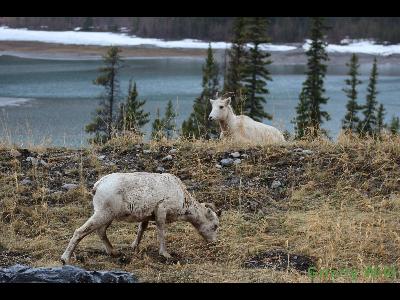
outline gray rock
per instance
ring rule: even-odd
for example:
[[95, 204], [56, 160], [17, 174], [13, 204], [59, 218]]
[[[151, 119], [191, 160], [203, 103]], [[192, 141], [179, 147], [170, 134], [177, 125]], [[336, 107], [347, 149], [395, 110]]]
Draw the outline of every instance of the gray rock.
[[244, 153], [240, 155], [242, 156], [240, 157], [244, 158], [248, 158], [249, 156], [249, 155]]
[[219, 164], [216, 164], [215, 167], [219, 169], [223, 167]]
[[19, 183], [22, 185], [31, 185], [32, 183], [32, 181], [30, 179], [26, 178], [24, 179]]
[[39, 162], [37, 158], [31, 157], [27, 157], [26, 160], [27, 162], [31, 162], [33, 166], [34, 165], [38, 165], [38, 161]]
[[271, 185], [271, 188], [274, 189], [278, 188], [282, 186], [282, 183], [278, 180], [274, 180]]
[[147, 149], [143, 150], [144, 155], [145, 154], [149, 154], [153, 152], [152, 151]]
[[131, 273], [120, 271], [89, 271], [73, 266], [68, 265], [62, 267], [40, 268], [31, 268], [31, 267], [18, 264], [7, 268], [0, 268], [0, 282], [3, 283], [137, 283], [138, 281], [136, 277]]
[[165, 156], [167, 157], [162, 158], [162, 161], [169, 161], [173, 160], [173, 157], [170, 155]]
[[161, 166], [158, 166], [156, 170], [156, 171], [161, 173], [165, 172], [165, 168]]
[[239, 152], [234, 152], [229, 155], [234, 158], [239, 158], [241, 156]]
[[302, 153], [305, 154], [313, 154], [313, 151], [311, 150], [305, 149], [307, 150], [303, 150]]
[[104, 160], [106, 156], [107, 155], [101, 155], [99, 156], [98, 157], [99, 160]]
[[137, 149], [140, 149], [142, 147], [140, 146], [142, 145], [139, 144], [135, 145], [136, 150]]
[[221, 165], [224, 166], [230, 166], [233, 164], [234, 160], [231, 158], [225, 158], [227, 159], [222, 159], [220, 162]]
[[174, 149], [174, 148], [170, 150], [169, 153], [170, 154], [175, 154], [177, 151], [177, 149]]
[[78, 184], [65, 184], [60, 187], [68, 191], [71, 190], [77, 189], [79, 186]]
[[295, 148], [297, 149], [293, 149], [293, 152], [299, 153], [297, 152], [301, 152], [304, 150], [301, 148]]
[[236, 165], [241, 163], [241, 159], [235, 159], [234, 161], [234, 165], [235, 163]]

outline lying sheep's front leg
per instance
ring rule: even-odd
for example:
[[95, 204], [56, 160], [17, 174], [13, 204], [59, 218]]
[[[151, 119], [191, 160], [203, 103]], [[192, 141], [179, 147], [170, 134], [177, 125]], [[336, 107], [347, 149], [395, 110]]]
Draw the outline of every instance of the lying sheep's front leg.
[[148, 225], [148, 221], [144, 221], [139, 224], [138, 229], [137, 237], [136, 238], [132, 244], [133, 251], [137, 250], [140, 242], [142, 238], [143, 234], [146, 229]]
[[166, 250], [165, 241], [165, 232], [166, 216], [166, 212], [165, 208], [161, 206], [162, 207], [159, 206], [157, 210], [155, 215], [157, 230], [158, 236], [158, 240], [160, 245], [159, 254], [163, 256], [168, 259], [172, 257], [171, 256]]

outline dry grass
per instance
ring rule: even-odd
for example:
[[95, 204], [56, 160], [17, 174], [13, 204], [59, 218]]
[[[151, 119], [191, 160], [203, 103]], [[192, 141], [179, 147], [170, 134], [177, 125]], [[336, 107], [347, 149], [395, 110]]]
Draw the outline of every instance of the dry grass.
[[[92, 214], [90, 187], [101, 176], [113, 171], [154, 171], [160, 164], [168, 171], [180, 177], [199, 201], [213, 202], [224, 209], [218, 243], [214, 246], [206, 245], [191, 225], [179, 222], [169, 225], [167, 233], [167, 246], [175, 259], [168, 263], [159, 257], [154, 224], [150, 225], [142, 242], [140, 252], [133, 254], [129, 247], [136, 234], [136, 224], [114, 223], [108, 230], [109, 238], [122, 254], [118, 259], [107, 256], [99, 239], [95, 234], [90, 235], [78, 245], [76, 264], [89, 269], [120, 269], [134, 272], [142, 281], [161, 282], [311, 282], [310, 276], [295, 270], [251, 269], [243, 267], [243, 262], [256, 254], [280, 248], [291, 255], [304, 255], [314, 259], [317, 269], [336, 269], [351, 268], [361, 271], [370, 266], [384, 267], [391, 266], [400, 267], [400, 230], [399, 226], [400, 204], [400, 137], [386, 138], [382, 141], [362, 140], [341, 136], [337, 143], [321, 140], [312, 142], [302, 141], [283, 146], [247, 147], [209, 141], [189, 141], [181, 140], [144, 143], [139, 139], [121, 137], [102, 147], [94, 147], [84, 151], [56, 149], [35, 149], [34, 154], [44, 158], [50, 166], [33, 166], [24, 161], [25, 155], [15, 156], [16, 151], [4, 146], [0, 151], [0, 265], [8, 265], [17, 262], [40, 266], [60, 265], [59, 259], [73, 232]], [[220, 169], [214, 166], [234, 150], [248, 155], [240, 164]], [[64, 182], [76, 182], [80, 188], [69, 192], [55, 193]], [[356, 281], [363, 282], [394, 281], [383, 276], [375, 278], [359, 276]], [[160, 162], [172, 147], [177, 150], [172, 161]], [[271, 184], [275, 179], [283, 183], [281, 188], [272, 189]], [[351, 277], [341, 276], [333, 281], [351, 282]], [[33, 181], [32, 185], [21, 185], [21, 180], [28, 177]], [[310, 149], [312, 154], [292, 151], [297, 148]], [[332, 279], [317, 277], [314, 281], [332, 281]], [[107, 159], [99, 160], [98, 155], [105, 155]], [[143, 149], [150, 149], [151, 153], [143, 153]]]

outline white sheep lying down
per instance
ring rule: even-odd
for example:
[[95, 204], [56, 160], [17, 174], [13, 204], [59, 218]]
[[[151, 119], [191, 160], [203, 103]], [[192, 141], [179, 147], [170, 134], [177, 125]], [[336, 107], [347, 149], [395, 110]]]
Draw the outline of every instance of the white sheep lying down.
[[164, 234], [165, 224], [179, 220], [190, 222], [194, 226], [207, 242], [215, 242], [219, 224], [218, 216], [220, 212], [217, 212], [214, 205], [209, 203], [199, 203], [191, 196], [180, 179], [173, 175], [166, 173], [161, 174], [155, 173], [137, 172], [135, 173], [113, 173], [105, 176], [95, 183], [93, 188], [94, 198], [93, 196], [94, 213], [85, 224], [76, 230], [61, 258], [63, 264], [69, 263], [72, 253], [79, 242], [87, 235], [96, 231], [105, 246], [106, 252], [111, 255], [117, 255], [117, 251], [112, 246], [106, 235], [106, 231], [113, 220], [121, 220], [131, 222], [140, 222], [136, 239], [132, 244], [133, 250], [137, 249], [149, 221], [153, 219], [156, 223], [159, 243], [159, 253], [168, 259], [171, 255], [166, 251]]
[[234, 111], [230, 104], [231, 102], [231, 97], [225, 99], [219, 98], [215, 100], [210, 99], [212, 109], [209, 115], [209, 120], [212, 121], [214, 120], [219, 122], [221, 131], [220, 138], [223, 139], [229, 139], [236, 142], [253, 145], [278, 144], [282, 144], [285, 143], [285, 139], [282, 133], [275, 127], [256, 121], [245, 115], [235, 115]]

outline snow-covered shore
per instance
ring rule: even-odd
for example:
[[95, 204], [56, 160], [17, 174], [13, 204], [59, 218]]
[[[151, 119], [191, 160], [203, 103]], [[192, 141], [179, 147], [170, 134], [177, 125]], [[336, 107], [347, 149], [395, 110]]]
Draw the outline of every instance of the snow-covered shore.
[[[209, 42], [190, 39], [186, 39], [177, 41], [168, 41], [152, 38], [143, 38], [135, 36], [130, 36], [125, 33], [97, 32], [67, 31], [43, 31], [23, 29], [16, 29], [0, 26], [0, 42], [34, 42], [56, 44], [66, 45], [99, 46], [108, 46], [112, 45], [129, 47], [136, 46], [137, 48], [158, 49], [185, 49], [198, 50], [207, 49]], [[387, 57], [394, 54], [400, 54], [400, 44], [394, 45], [378, 44], [371, 40], [353, 40], [345, 39], [339, 44], [328, 44], [327, 49], [328, 53], [355, 53], [377, 55]], [[284, 53], [303, 52], [308, 49], [310, 40], [306, 40], [304, 44], [264, 44], [260, 46], [267, 51]], [[229, 48], [232, 44], [225, 42], [211, 42], [212, 49], [221, 50]]]

